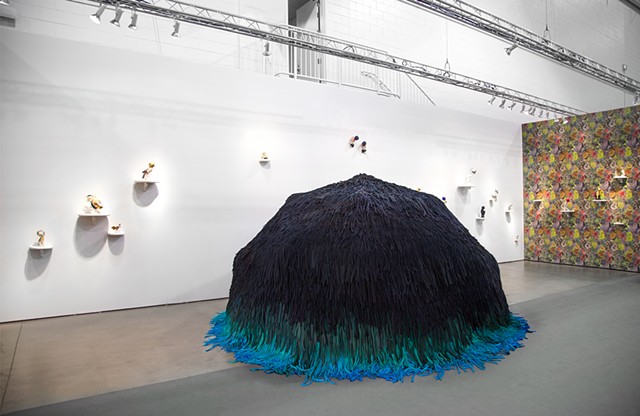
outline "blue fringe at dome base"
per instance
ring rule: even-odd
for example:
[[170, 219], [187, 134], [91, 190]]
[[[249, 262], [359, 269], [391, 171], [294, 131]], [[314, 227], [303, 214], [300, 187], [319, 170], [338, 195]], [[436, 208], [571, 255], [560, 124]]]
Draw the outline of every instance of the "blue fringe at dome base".
[[[472, 331], [469, 344], [464, 346], [449, 344], [450, 348], [458, 347], [459, 352], [445, 351], [431, 351], [426, 354], [409, 350], [405, 347], [379, 351], [365, 358], [360, 354], [331, 356], [330, 351], [324, 351], [319, 342], [314, 351], [310, 353], [308, 362], [301, 362], [299, 352], [294, 352], [292, 347], [284, 347], [275, 336], [268, 340], [264, 335], [253, 337], [244, 330], [233, 331], [226, 312], [221, 312], [211, 320], [211, 327], [206, 336], [204, 345], [209, 347], [207, 351], [217, 347], [235, 355], [235, 361], [260, 366], [251, 371], [263, 371], [268, 374], [274, 373], [287, 376], [291, 375], [304, 376], [303, 386], [316, 382], [326, 382], [333, 383], [332, 379], [340, 380], [361, 381], [365, 378], [382, 378], [393, 383], [403, 382], [406, 376], [413, 382], [416, 376], [427, 376], [432, 375], [438, 380], [442, 379], [446, 371], [457, 370], [458, 373], [485, 369], [485, 364], [489, 363], [496, 364], [512, 351], [523, 346], [521, 342], [531, 330], [527, 320], [511, 313], [508, 326], [499, 326], [493, 329], [479, 328]], [[404, 344], [418, 344], [413, 340], [405, 340]], [[428, 358], [416, 360], [419, 356]]]

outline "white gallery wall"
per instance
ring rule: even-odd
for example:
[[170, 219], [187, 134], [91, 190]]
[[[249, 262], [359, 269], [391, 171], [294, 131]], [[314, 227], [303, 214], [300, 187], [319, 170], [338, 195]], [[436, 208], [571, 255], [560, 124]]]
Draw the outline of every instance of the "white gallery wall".
[[[513, 240], [522, 233], [522, 176], [520, 127], [518, 122], [497, 120], [449, 109], [409, 103], [350, 90], [222, 68], [216, 66], [3, 28], [0, 32], [0, 320], [5, 321], [225, 297], [230, 286], [233, 255], [253, 237], [292, 193], [306, 191], [362, 173], [448, 198], [448, 207], [499, 262], [522, 259], [522, 248]], [[104, 204], [109, 220], [78, 218], [86, 194], [96, 194]], [[157, 163], [151, 177], [161, 182], [145, 190], [133, 184], [149, 161]], [[42, 256], [28, 248], [36, 239], [35, 230], [43, 228], [53, 249]], [[356, 133], [370, 145], [366, 155], [348, 147], [347, 140]], [[465, 192], [457, 188], [471, 167], [478, 169], [474, 179], [477, 187]], [[107, 237], [107, 227], [114, 223], [123, 223], [125, 237]], [[267, 166], [257, 162], [263, 150], [273, 159]], [[488, 209], [484, 223], [475, 219], [482, 204]], [[496, 204], [488, 204], [494, 188], [500, 191]], [[508, 217], [504, 211], [513, 202], [515, 212]]]

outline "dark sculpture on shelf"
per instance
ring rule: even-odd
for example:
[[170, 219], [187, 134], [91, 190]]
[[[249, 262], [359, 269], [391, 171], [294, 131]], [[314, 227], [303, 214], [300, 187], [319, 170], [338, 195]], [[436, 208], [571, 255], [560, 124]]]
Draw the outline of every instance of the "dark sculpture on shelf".
[[366, 153], [367, 149], [367, 142], [365, 141], [363, 141], [360, 146], [361, 150], [361, 151], [363, 154]]
[[486, 210], [485, 211], [485, 206], [482, 206], [480, 212], [480, 218], [485, 218]]
[[432, 374], [439, 379], [450, 369], [465, 370], [482, 369], [487, 362], [495, 363], [521, 345], [529, 327], [526, 320], [510, 313], [501, 285], [499, 265], [437, 197], [362, 174], [309, 192], [291, 195], [277, 213], [249, 243], [237, 253], [233, 265], [233, 278], [227, 310], [214, 317], [203, 344], [211, 349], [217, 347], [234, 354], [237, 361], [258, 365], [267, 373], [305, 375], [305, 383], [335, 379], [359, 380], [378, 377], [395, 382], [407, 377]]

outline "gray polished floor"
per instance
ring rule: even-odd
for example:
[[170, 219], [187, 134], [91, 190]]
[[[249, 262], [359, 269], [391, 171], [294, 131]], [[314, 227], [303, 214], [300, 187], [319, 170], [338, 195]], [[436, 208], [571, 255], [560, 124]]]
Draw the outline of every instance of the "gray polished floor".
[[[153, 391], [164, 388], [180, 388], [203, 377], [210, 381], [219, 371], [219, 377], [238, 377], [241, 383], [246, 381], [247, 368], [243, 364], [229, 364], [230, 356], [218, 350], [204, 353], [201, 344], [211, 316], [224, 309], [226, 301], [222, 300], [30, 321], [0, 325], [0, 385], [2, 389], [2, 414], [6, 413], [106, 393], [153, 385], [174, 380], [174, 384], [162, 384], [144, 391]], [[635, 281], [639, 274], [529, 262], [515, 262], [501, 265], [503, 286], [510, 304], [526, 305], [529, 301], [540, 299], [544, 301], [531, 305], [528, 318], [533, 325], [543, 311], [535, 311], [537, 307], [580, 298], [560, 295], [593, 285], [604, 288], [608, 282]], [[252, 380], [280, 384], [283, 378], [265, 378], [261, 374]], [[616, 297], [612, 291], [608, 296]]]

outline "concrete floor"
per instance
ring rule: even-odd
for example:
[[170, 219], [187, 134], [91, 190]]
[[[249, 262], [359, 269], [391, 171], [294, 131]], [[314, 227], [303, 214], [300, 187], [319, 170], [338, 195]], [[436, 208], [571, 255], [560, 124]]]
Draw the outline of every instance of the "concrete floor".
[[[0, 384], [2, 399], [0, 414], [85, 397], [218, 371], [235, 366], [227, 362], [233, 357], [218, 350], [204, 353], [201, 344], [211, 316], [225, 308], [226, 300], [204, 302], [19, 322], [0, 325]], [[510, 305], [609, 280], [620, 279], [638, 275], [631, 273], [529, 262], [514, 262], [500, 265], [504, 289]]]

